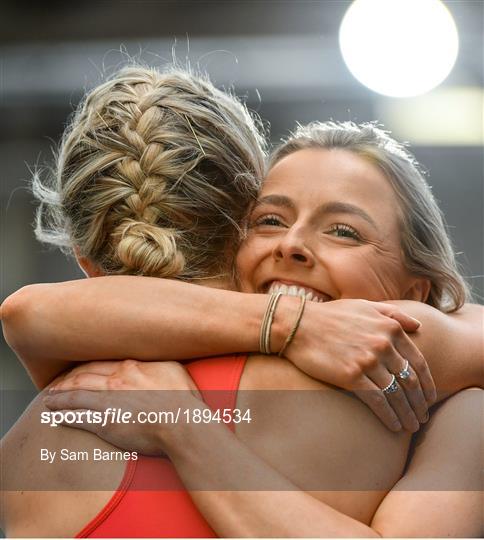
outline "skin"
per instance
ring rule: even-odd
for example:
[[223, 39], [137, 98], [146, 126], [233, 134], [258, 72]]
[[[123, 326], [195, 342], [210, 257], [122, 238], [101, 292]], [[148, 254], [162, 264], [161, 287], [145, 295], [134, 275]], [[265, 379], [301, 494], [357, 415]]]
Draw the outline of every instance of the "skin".
[[[425, 294], [425, 285], [412, 276], [406, 276], [403, 265], [394, 268], [401, 272], [402, 282], [373, 277], [380, 263], [383, 268], [383, 277], [396, 262], [385, 257], [383, 253], [395, 238], [391, 231], [399, 230], [390, 213], [378, 224], [389, 233], [375, 238], [368, 233], [369, 239], [363, 246], [354, 242], [354, 238], [348, 240], [346, 232], [341, 239], [338, 232], [332, 229], [333, 222], [329, 224], [329, 229], [324, 228], [324, 236], [321, 242], [315, 233], [319, 230], [315, 216], [320, 214], [320, 206], [331, 200], [325, 195], [322, 200], [314, 191], [311, 197], [304, 197], [305, 190], [290, 189], [284, 193], [291, 193], [295, 209], [291, 210], [294, 214], [285, 214], [286, 208], [282, 211], [279, 204], [276, 208], [269, 208], [267, 214], [262, 207], [262, 222], [257, 223], [257, 214], [262, 205], [257, 208], [251, 221], [252, 225], [247, 244], [252, 246], [252, 252], [259, 263], [248, 266], [244, 275], [245, 283], [257, 290], [263, 290], [266, 283], [281, 278], [290, 283], [302, 283], [320, 291], [334, 298], [348, 298], [367, 283], [372, 294], [395, 294], [396, 288], [407, 298]], [[290, 502], [292, 507], [296, 508], [302, 518], [324, 516], [323, 521], [318, 522], [320, 533], [327, 535], [338, 534], [377, 535], [383, 531], [387, 534], [392, 532], [388, 524], [398, 515], [402, 504], [407, 508], [409, 503], [418, 510], [419, 505], [411, 493], [407, 493], [403, 501], [397, 498], [398, 504], [392, 505], [385, 495], [373, 491], [369, 493], [353, 494], [337, 498], [335, 494], [315, 494], [308, 502], [300, 499], [308, 495], [291, 492], [279, 502]], [[241, 384], [241, 389], [261, 388], [261, 380], [271, 380], [269, 388], [274, 389], [280, 388], [325, 389], [327, 397], [333, 404], [334, 409], [349, 412], [341, 398], [332, 389], [313, 380], [300, 373], [296, 374], [292, 365], [271, 363], [265, 358], [252, 357], [247, 366]], [[409, 441], [408, 435], [395, 439], [388, 438], [389, 434], [378, 430], [373, 419], [360, 417], [362, 410], [356, 409], [352, 412], [357, 418], [347, 419], [347, 433], [355, 436], [358, 426], [365, 426], [362, 437], [380, 441], [378, 456], [365, 454], [364, 447], [355, 447], [356, 454], [366, 460], [369, 467], [378, 464], [386, 453], [393, 447], [392, 459], [387, 464], [391, 476], [387, 479], [390, 483], [398, 478], [401, 462], [405, 458]], [[286, 440], [278, 438], [276, 447], [270, 445], [264, 450], [264, 443], [275, 436], [271, 429], [272, 422], [260, 432], [247, 430], [238, 432], [238, 436], [251, 448], [297, 485], [301, 485], [304, 479], [295, 471], [291, 471], [291, 463], [277, 461], [277, 450], [281, 445], [288, 450], [295, 450], [293, 436]], [[345, 264], [355, 265], [355, 259], [351, 259], [351, 252], [361, 257], [360, 262], [366, 260], [370, 267], [370, 272], [365, 274], [365, 280], [358, 280], [358, 275], [353, 273], [353, 281], [345, 283], [338, 271], [344, 269], [336, 263], [332, 267], [325, 257], [330, 249], [341, 260], [347, 259]], [[462, 508], [471, 509], [472, 527], [465, 530], [474, 534], [477, 525], [475, 497], [470, 490], [468, 496], [464, 497], [459, 493], [459, 502], [451, 494], [449, 500]], [[296, 432], [302, 417], [296, 416], [291, 418], [290, 411], [281, 411], [279, 407], [271, 408], [264, 404], [263, 410], [272, 412], [272, 421], [282, 417], [289, 420], [293, 429], [287, 429], [288, 433]], [[386, 513], [385, 525], [377, 521], [373, 529], [363, 529], [354, 520], [370, 524], [372, 515], [380, 502]], [[290, 183], [291, 173], [281, 175], [282, 179], [280, 184], [268, 180], [268, 189], [273, 191], [263, 191], [261, 198], [277, 193], [285, 183]], [[308, 456], [300, 456], [306, 458], [307, 470], [316, 471], [324, 477], [330, 473], [317, 461], [313, 463]], [[425, 511], [425, 515], [417, 515], [422, 525], [427, 522], [431, 523], [435, 531], [435, 520], [443, 518], [439, 513]], [[336, 187], [329, 192], [331, 197], [340, 196], [348, 184], [348, 177], [335, 180]], [[352, 201], [368, 213], [371, 209], [371, 197], [365, 202], [361, 197]], [[305, 177], [305, 186], [309, 188], [318, 179], [308, 173]], [[375, 182], [371, 187], [375, 198], [383, 188], [382, 183]], [[341, 426], [326, 426], [325, 439], [334, 435], [333, 430]], [[225, 529], [220, 525], [222, 531], [235, 531], [238, 523], [232, 524]], [[354, 167], [349, 168], [348, 174], [355, 175], [355, 169], [365, 173], [353, 163]], [[343, 223], [347, 225], [352, 216], [345, 215]], [[252, 531], [265, 530], [260, 523], [257, 530], [257, 522]], [[314, 426], [321, 410], [315, 410]], [[355, 506], [359, 503], [361, 514], [355, 513]], [[179, 453], [177, 460], [188, 459]], [[310, 156], [304, 156], [306, 163], [311, 162]], [[276, 523], [275, 514], [268, 523]], [[322, 434], [316, 433], [315, 441], [320, 438]], [[250, 504], [250, 497], [241, 501]], [[453, 463], [452, 467], [467, 465]], [[356, 228], [356, 224], [349, 222], [350, 227]], [[257, 403], [252, 403], [253, 408], [257, 411]], [[273, 215], [278, 214], [278, 219], [274, 222]], [[270, 216], [270, 222], [265, 221], [266, 216]], [[328, 449], [321, 448], [318, 452], [323, 452]], [[415, 513], [411, 513], [413, 524]], [[357, 501], [361, 494], [364, 499]], [[317, 166], [316, 159], [311, 164]], [[435, 453], [432, 459], [438, 459]], [[380, 516], [377, 510], [375, 517]], [[319, 283], [325, 284], [323, 289]], [[303, 525], [304, 532], [308, 529]], [[335, 508], [342, 513], [335, 512]], [[238, 534], [231, 532], [225, 534]]]
[[[294, 153], [281, 160], [270, 171], [250, 220], [248, 237], [238, 253], [237, 264], [240, 273], [242, 291], [267, 293], [272, 283], [302, 285], [316, 291], [326, 299], [333, 300], [356, 298], [381, 301], [399, 298], [425, 302], [430, 289], [430, 280], [411, 275], [405, 268], [400, 247], [400, 210], [393, 191], [383, 172], [367, 160], [351, 152], [339, 149], [306, 149]], [[390, 382], [387, 374], [380, 372], [374, 375], [374, 389], [383, 388]], [[387, 398], [400, 399], [402, 395]], [[405, 365], [402, 357], [400, 366]]]
[[370, 300], [410, 299], [425, 302], [431, 285], [428, 280], [411, 275], [404, 267], [400, 246], [399, 208], [392, 189], [384, 174], [375, 166], [363, 158], [344, 150], [307, 149], [296, 152], [279, 161], [269, 173], [257, 205], [252, 214], [248, 238], [242, 246], [237, 258], [242, 290], [250, 292], [267, 292], [268, 284], [275, 280], [290, 283], [300, 283], [313, 288], [334, 300], [348, 298], [364, 298]]

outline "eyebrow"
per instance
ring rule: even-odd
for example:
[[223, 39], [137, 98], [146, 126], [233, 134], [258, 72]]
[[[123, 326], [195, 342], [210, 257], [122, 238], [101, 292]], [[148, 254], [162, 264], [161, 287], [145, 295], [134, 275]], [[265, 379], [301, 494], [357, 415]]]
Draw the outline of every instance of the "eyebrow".
[[338, 201], [331, 201], [320, 206], [317, 212], [319, 214], [330, 214], [341, 213], [357, 215], [367, 221], [370, 225], [376, 229], [378, 229], [377, 224], [369, 214], [360, 207], [352, 204]]
[[[376, 222], [373, 219], [368, 213], [358, 206], [352, 204], [339, 201], [331, 201], [326, 203], [325, 203], [318, 208], [316, 213], [319, 215], [341, 213], [357, 215], [367, 221], [370, 225], [376, 229], [378, 229]], [[270, 195], [260, 198], [256, 203], [256, 207], [263, 204], [271, 204], [295, 210], [296, 207], [293, 201], [288, 197], [281, 195], [273, 194], [275, 195]]]
[[295, 210], [295, 205], [292, 200], [288, 197], [281, 195], [273, 194], [275, 195], [268, 195], [264, 197], [258, 199], [255, 204], [255, 208], [263, 204], [270, 204], [287, 208]]

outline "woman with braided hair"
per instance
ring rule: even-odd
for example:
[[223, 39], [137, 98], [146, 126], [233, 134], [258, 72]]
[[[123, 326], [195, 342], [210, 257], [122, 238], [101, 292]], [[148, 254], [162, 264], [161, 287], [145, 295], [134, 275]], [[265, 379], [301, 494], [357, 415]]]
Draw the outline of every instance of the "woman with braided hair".
[[[56, 182], [63, 200], [54, 203], [63, 205], [47, 215], [57, 221], [52, 229], [63, 233], [51, 232], [47, 239], [42, 232], [45, 224], [39, 222], [37, 231], [44, 239], [69, 249], [72, 244], [78, 247], [78, 256], [89, 259], [107, 274], [135, 274], [196, 279], [218, 274], [225, 265], [218, 256], [237, 231], [258, 191], [264, 168], [263, 140], [246, 110], [229, 96], [217, 90], [207, 82], [178, 71], [162, 75], [151, 69], [125, 68], [116, 78], [91, 91], [64, 136]], [[41, 181], [34, 181], [34, 188], [42, 200], [47, 193]], [[219, 139], [224, 141], [223, 153], [219, 147]]]
[[[5, 498], [5, 524], [9, 535], [72, 535], [97, 536], [200, 536], [221, 535], [375, 535], [427, 530], [449, 530], [441, 514], [417, 514], [422, 500], [405, 493], [402, 500], [386, 494], [402, 474], [412, 433], [426, 420], [427, 405], [477, 382], [475, 311], [468, 306], [454, 318], [422, 303], [429, 297], [439, 303], [438, 285], [451, 290], [435, 277], [435, 283], [406, 271], [403, 263], [390, 253], [371, 262], [381, 287], [367, 274], [367, 288], [343, 281], [339, 298], [311, 288], [302, 321], [283, 358], [239, 355], [199, 361], [186, 366], [202, 393], [207, 390], [267, 389], [325, 390], [322, 397], [299, 411], [275, 408], [275, 403], [247, 401], [248, 407], [269, 421], [237, 429], [244, 446], [224, 426], [210, 425], [202, 437], [190, 430], [131, 425], [99, 430], [93, 425], [78, 426], [88, 431], [60, 429], [41, 431], [36, 421], [44, 406], [39, 398], [4, 440], [5, 484], [12, 487], [13, 447], [25, 466], [22, 474], [39, 481], [44, 492], [9, 493]], [[233, 261], [245, 220], [263, 174], [262, 140], [242, 105], [205, 82], [185, 74], [128, 69], [89, 94], [62, 142], [54, 188], [34, 183], [53, 220], [47, 237], [41, 211], [38, 236], [74, 250], [89, 279], [82, 290], [75, 283], [29, 287], [5, 302], [2, 315], [6, 337], [41, 388], [74, 360], [135, 357], [141, 360], [164, 360], [259, 350], [259, 330], [268, 296], [213, 289], [234, 289]], [[296, 274], [321, 267], [308, 235], [301, 244], [300, 218], [280, 218], [280, 206], [305, 216], [308, 205], [320, 201], [319, 183], [308, 182], [302, 191], [294, 184], [295, 170], [286, 175], [280, 168], [293, 163], [283, 159], [273, 168], [250, 220], [249, 236], [239, 256], [240, 284], [258, 282], [252, 261], [273, 259], [285, 271], [251, 290], [266, 293], [269, 286], [285, 287], [268, 330], [265, 352], [283, 350], [299, 305]], [[128, 388], [186, 389], [175, 405], [183, 408], [204, 407], [185, 369], [175, 362], [109, 362], [88, 363], [57, 383], [57, 389], [100, 388], [107, 380]], [[142, 458], [124, 463], [57, 463], [49, 470], [34, 458], [41, 444], [43, 448], [95, 448], [110, 453], [122, 446], [155, 456], [167, 452], [208, 522], [204, 521], [180, 486], [171, 465], [162, 458]], [[392, 212], [399, 208], [386, 176], [364, 159], [345, 150], [334, 164], [319, 148], [303, 158], [317, 174], [320, 161], [332, 167], [334, 179], [347, 165], [369, 191], [376, 189]], [[410, 299], [401, 305], [424, 323], [415, 338], [431, 366], [439, 391], [437, 397], [424, 359], [403, 330], [415, 331], [418, 325], [393, 304], [379, 304], [394, 297]], [[469, 511], [465, 532], [476, 531], [475, 498], [456, 495], [450, 503]], [[75, 408], [88, 395], [63, 393], [47, 398], [51, 408]], [[385, 428], [363, 404], [315, 378], [355, 391], [395, 433]], [[393, 385], [381, 377], [397, 372], [401, 386], [395, 394], [368, 391]], [[449, 419], [448, 407], [440, 410], [426, 437], [434, 442], [433, 432]], [[398, 237], [394, 216], [385, 217], [384, 207], [373, 215]], [[454, 309], [462, 304], [466, 293], [455, 275]], [[412, 510], [413, 524], [396, 520], [401, 504]], [[468, 394], [458, 400], [459, 410], [472, 410]], [[466, 357], [457, 364], [463, 335], [467, 341]], [[382, 506], [376, 529], [368, 527], [378, 506]], [[104, 490], [93, 491], [94, 479], [104, 476]], [[191, 280], [212, 288], [154, 278]], [[101, 407], [90, 391], [86, 408]], [[263, 479], [256, 492], [244, 480]], [[430, 453], [422, 442], [417, 462]], [[424, 504], [442, 500], [430, 492]], [[108, 276], [103, 274], [138, 274], [153, 277]], [[321, 422], [323, 414], [330, 411], [334, 421]], [[361, 372], [349, 376], [348, 368], [357, 366]], [[102, 309], [92, 316], [102, 295]], [[292, 511], [280, 517], [281, 505]], [[303, 227], [311, 232], [313, 217]], [[61, 500], [66, 514], [56, 512]], [[100, 441], [90, 430], [111, 442]], [[295, 150], [287, 158], [303, 155]], [[343, 291], [353, 285], [352, 296]], [[297, 198], [311, 192], [309, 200]], [[28, 504], [31, 521], [25, 519]], [[439, 364], [443, 350], [448, 356]], [[312, 477], [325, 480], [311, 484]]]

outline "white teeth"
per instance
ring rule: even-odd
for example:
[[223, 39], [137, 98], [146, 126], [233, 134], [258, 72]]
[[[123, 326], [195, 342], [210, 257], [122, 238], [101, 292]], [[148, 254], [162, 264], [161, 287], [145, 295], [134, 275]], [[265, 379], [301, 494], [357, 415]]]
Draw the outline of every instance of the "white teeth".
[[298, 296], [298, 287], [296, 286], [290, 286], [288, 289], [288, 290], [287, 294], [293, 296]]
[[302, 287], [293, 285], [289, 286], [284, 284], [273, 282], [270, 286], [268, 290], [268, 294], [277, 293], [282, 293], [283, 295], [298, 296], [306, 297], [306, 301], [324, 302], [324, 299], [319, 297], [314, 293]]
[[271, 293], [277, 293], [279, 292], [285, 295], [289, 295], [290, 294], [288, 291], [288, 286], [282, 284], [274, 283], [273, 283], [270, 288], [268, 292]]

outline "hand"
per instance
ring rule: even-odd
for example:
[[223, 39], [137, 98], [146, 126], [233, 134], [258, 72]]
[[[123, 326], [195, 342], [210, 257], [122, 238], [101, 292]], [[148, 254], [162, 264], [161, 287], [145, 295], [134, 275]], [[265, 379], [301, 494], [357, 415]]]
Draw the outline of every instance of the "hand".
[[60, 422], [64, 425], [92, 432], [117, 447], [147, 455], [162, 455], [164, 440], [170, 431], [178, 427], [173, 423], [142, 423], [137, 421], [139, 413], [157, 412], [162, 411], [175, 414], [178, 409], [185, 410], [192, 407], [202, 408], [206, 405], [199, 400], [199, 394], [195, 384], [183, 366], [176, 362], [141, 362], [133, 360], [123, 361], [101, 361], [84, 364], [76, 368], [57, 379], [44, 399], [45, 405], [52, 411], [104, 411], [116, 409], [131, 412], [130, 422], [124, 423], [100, 423], [86, 422], [73, 424]]
[[[307, 302], [300, 326], [293, 341], [285, 352], [285, 356], [304, 372], [317, 379], [354, 392], [390, 430], [399, 431], [402, 427], [414, 433], [428, 418], [428, 407], [436, 401], [435, 385], [424, 357], [405, 332], [415, 332], [421, 324], [394, 305], [355, 299], [344, 299], [323, 303]], [[405, 359], [410, 365], [410, 377], [404, 380], [398, 379], [399, 390], [390, 394], [380, 391], [392, 381], [392, 374], [398, 375], [405, 365]]]

